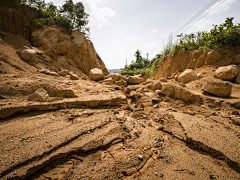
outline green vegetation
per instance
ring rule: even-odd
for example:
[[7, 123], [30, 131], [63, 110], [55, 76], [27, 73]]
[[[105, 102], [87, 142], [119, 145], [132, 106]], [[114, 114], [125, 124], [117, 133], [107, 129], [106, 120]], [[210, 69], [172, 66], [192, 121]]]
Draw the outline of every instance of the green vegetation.
[[[156, 55], [151, 61], [146, 60], [147, 59], [142, 58], [141, 54], [138, 49], [135, 54], [136, 59], [135, 63], [134, 60], [129, 66], [125, 67], [121, 74], [129, 74], [133, 75], [140, 74], [146, 74], [150, 77], [154, 75], [154, 73], [158, 68], [163, 60], [164, 60], [166, 55], [174, 54], [178, 50], [185, 47], [185, 50], [194, 50], [202, 49], [211, 48], [215, 49], [221, 47], [228, 47], [240, 45], [240, 23], [234, 25], [233, 21], [234, 17], [230, 18], [227, 18], [223, 24], [217, 25], [213, 25], [213, 27], [208, 33], [206, 31], [182, 35], [184, 34], [177, 35], [178, 39], [173, 43], [173, 35], [169, 35], [168, 41], [165, 46], [163, 42], [163, 49], [161, 53]], [[192, 59], [194, 63], [197, 59]], [[194, 54], [199, 52], [194, 51]], [[145, 60], [147, 63], [144, 63]]]
[[85, 11], [85, 9], [81, 1], [75, 4], [74, 5], [73, 0], [66, 0], [62, 7], [58, 7], [53, 4], [53, 2], [46, 3], [44, 0], [13, 0], [15, 1], [31, 8], [33, 8], [41, 12], [41, 13], [43, 17], [39, 18], [37, 16], [33, 23], [37, 26], [41, 26], [48, 23], [50, 20], [53, 24], [60, 25], [66, 28], [71, 31], [73, 30], [77, 30], [82, 32], [88, 35], [89, 37], [90, 29], [90, 28], [85, 26], [88, 24], [88, 16], [89, 16]]

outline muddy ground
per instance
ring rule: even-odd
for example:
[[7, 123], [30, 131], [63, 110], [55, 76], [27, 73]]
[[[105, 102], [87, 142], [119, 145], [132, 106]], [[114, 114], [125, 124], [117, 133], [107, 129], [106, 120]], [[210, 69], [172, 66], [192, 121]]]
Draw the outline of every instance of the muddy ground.
[[[185, 88], [200, 96], [203, 101], [190, 103], [175, 98], [157, 94], [145, 83], [138, 85], [124, 87], [113, 85], [108, 85], [83, 78], [79, 80], [70, 80], [69, 75], [65, 77], [55, 77], [39, 73], [37, 69], [20, 59], [13, 47], [1, 40], [0, 65], [0, 169], [0, 179], [80, 179], [192, 179], [240, 179], [240, 85], [233, 84], [233, 92], [231, 98], [222, 98], [202, 93], [199, 87], [204, 83], [204, 79], [213, 76], [214, 67], [200, 68], [199, 72], [204, 72], [204, 78], [187, 84]], [[44, 88], [49, 92], [54, 92], [60, 89], [71, 88], [77, 97], [69, 98], [53, 93], [47, 102], [28, 101], [28, 96], [40, 87]], [[167, 82], [176, 83], [172, 79]], [[129, 90], [135, 92], [131, 94]]]

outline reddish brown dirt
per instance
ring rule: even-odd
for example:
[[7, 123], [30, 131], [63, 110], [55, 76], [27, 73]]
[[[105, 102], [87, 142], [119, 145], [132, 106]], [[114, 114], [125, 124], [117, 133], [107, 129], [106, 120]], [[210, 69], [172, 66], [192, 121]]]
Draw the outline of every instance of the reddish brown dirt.
[[[0, 179], [73, 179], [198, 179], [240, 179], [240, 90], [239, 85], [233, 84], [233, 92], [231, 98], [220, 98], [207, 94], [203, 94], [200, 89], [206, 78], [212, 78], [214, 67], [202, 67], [196, 71], [204, 73], [204, 78], [186, 84], [186, 88], [203, 97], [202, 103], [191, 104], [178, 99], [155, 94], [147, 83], [129, 87], [136, 95], [128, 94], [125, 88], [113, 85], [106, 85], [88, 80], [70, 80], [69, 76], [63, 77], [55, 77], [39, 73], [37, 69], [20, 59], [9, 37], [0, 41], [0, 113]], [[46, 102], [27, 101], [28, 96], [41, 87], [50, 92], [50, 99]], [[66, 98], [53, 93], [58, 89], [71, 88], [78, 97], [72, 98]], [[154, 97], [159, 99], [159, 102], [151, 101]]]

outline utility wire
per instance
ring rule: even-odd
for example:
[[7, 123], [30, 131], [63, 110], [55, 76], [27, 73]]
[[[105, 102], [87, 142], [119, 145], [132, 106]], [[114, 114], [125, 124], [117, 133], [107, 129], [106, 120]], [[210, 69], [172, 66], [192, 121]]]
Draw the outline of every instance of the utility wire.
[[[199, 16], [214, 4], [217, 0], [213, 0], [209, 3], [203, 8], [194, 16], [182, 26], [176, 31], [174, 32], [172, 36], [176, 35], [179, 32], [187, 26], [192, 22]], [[223, 0], [222, 2], [213, 9], [206, 14], [192, 25], [183, 31], [182, 33], [189, 29], [190, 28], [206, 16], [211, 12], [217, 8], [219, 6], [225, 1], [227, 0]], [[158, 45], [153, 48], [149, 50], [149, 54], [150, 53], [154, 52], [160, 49], [161, 46], [162, 48], [162, 45], [160, 44]]]
[[199, 16], [207, 9], [211, 7], [217, 0], [213, 0], [202, 9], [194, 16], [182, 26], [176, 31], [173, 33], [175, 35], [183, 29], [188, 25]]
[[226, 1], [227, 0], [224, 0], [220, 3], [210, 11], [203, 16], [197, 21], [186, 29], [182, 32], [182, 33], [186, 31], [197, 23], [209, 14], [218, 7]]

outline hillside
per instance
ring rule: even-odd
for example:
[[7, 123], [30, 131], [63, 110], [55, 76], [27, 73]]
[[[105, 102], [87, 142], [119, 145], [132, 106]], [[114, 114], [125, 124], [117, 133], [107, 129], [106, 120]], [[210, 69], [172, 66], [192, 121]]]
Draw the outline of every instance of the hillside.
[[[240, 179], [240, 78], [239, 61], [240, 47], [233, 47], [220, 49], [216, 52], [211, 49], [207, 50], [191, 51], [179, 50], [173, 55], [168, 55], [156, 71], [154, 78], [148, 79], [140, 75], [134, 76], [126, 76], [118, 74], [109, 74], [100, 56], [96, 53], [92, 42], [86, 39], [82, 33], [76, 31], [70, 36], [64, 28], [55, 25], [43, 26], [39, 28], [30, 28], [31, 33], [27, 35], [7, 29], [10, 25], [4, 24], [0, 29], [0, 163], [0, 179], [67, 179], [71, 180], [82, 179], [189, 179]], [[0, 1], [0, 15], [21, 8], [15, 4], [8, 9], [4, 6], [7, 1]], [[12, 20], [4, 21], [12, 24]]]

